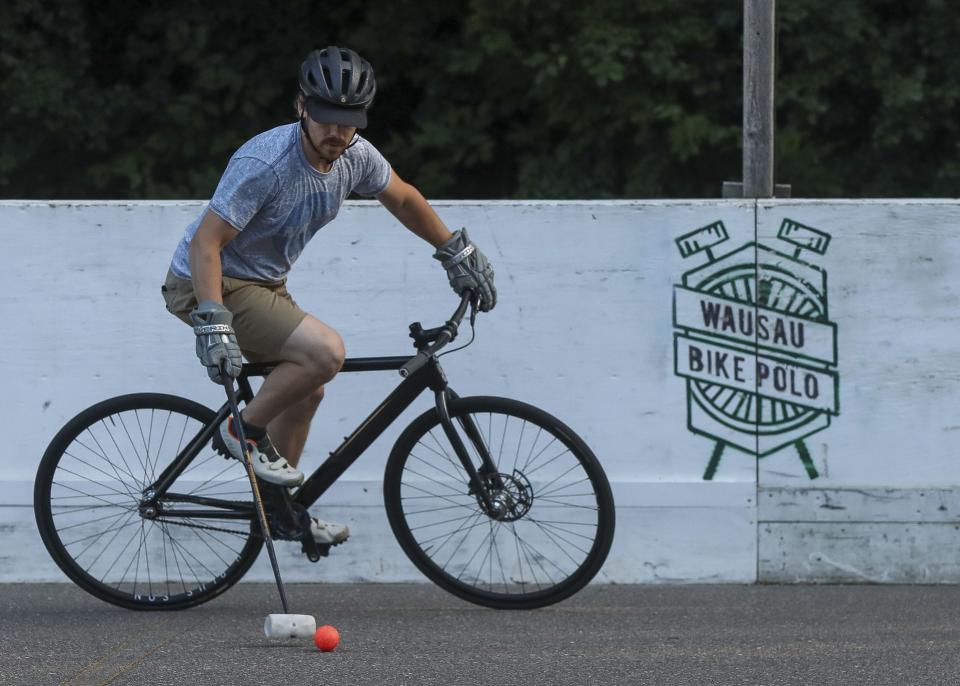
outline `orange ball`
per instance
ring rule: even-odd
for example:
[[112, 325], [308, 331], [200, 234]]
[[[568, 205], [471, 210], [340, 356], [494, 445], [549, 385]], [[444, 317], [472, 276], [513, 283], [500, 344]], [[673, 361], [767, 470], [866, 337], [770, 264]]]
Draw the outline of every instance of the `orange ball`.
[[340, 639], [340, 635], [337, 629], [329, 625], [325, 625], [317, 628], [314, 639], [316, 647], [322, 651], [327, 652], [333, 651], [339, 643]]

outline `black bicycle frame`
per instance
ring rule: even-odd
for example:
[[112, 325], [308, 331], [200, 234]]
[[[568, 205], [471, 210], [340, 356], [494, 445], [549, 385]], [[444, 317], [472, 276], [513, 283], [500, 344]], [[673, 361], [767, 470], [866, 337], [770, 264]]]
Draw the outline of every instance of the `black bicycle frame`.
[[[496, 466], [488, 452], [478, 429], [470, 417], [459, 418], [459, 422], [481, 458], [482, 466], [477, 471], [450, 418], [447, 402], [458, 397], [451, 388], [436, 357], [431, 357], [425, 365], [407, 377], [329, 456], [296, 491], [293, 500], [305, 508], [315, 503], [383, 432], [428, 388], [434, 391], [442, 426], [470, 478], [471, 493], [476, 493], [487, 508], [493, 509], [482, 476], [498, 480]], [[170, 487], [189, 465], [229, 414], [229, 407], [226, 402], [218, 411], [213, 421], [205, 426], [164, 470], [156, 480], [145, 492], [145, 500], [153, 501], [162, 498], [167, 502], [182, 502], [223, 509], [203, 512], [205, 517], [229, 519], [253, 518], [252, 504], [167, 492]], [[393, 357], [347, 358], [340, 372], [357, 372], [399, 370], [411, 358]], [[237, 381], [239, 388], [238, 399], [246, 403], [254, 397], [249, 378], [268, 375], [276, 365], [268, 364], [245, 364]], [[196, 510], [178, 511], [164, 507], [164, 516], [198, 516]]]

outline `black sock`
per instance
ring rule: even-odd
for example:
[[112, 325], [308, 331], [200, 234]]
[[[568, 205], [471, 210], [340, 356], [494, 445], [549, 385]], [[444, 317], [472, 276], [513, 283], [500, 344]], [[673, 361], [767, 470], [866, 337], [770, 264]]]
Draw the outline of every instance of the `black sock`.
[[265, 428], [256, 426], [247, 422], [241, 414], [241, 423], [244, 434], [246, 438], [256, 441], [265, 437], [267, 433]]

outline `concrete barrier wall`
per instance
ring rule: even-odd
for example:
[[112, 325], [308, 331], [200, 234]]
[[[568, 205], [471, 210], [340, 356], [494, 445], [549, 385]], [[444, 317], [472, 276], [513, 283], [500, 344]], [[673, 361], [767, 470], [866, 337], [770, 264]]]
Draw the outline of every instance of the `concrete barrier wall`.
[[[955, 324], [959, 204], [951, 202], [440, 202], [436, 208], [449, 226], [467, 225], [496, 268], [500, 305], [479, 321], [474, 345], [443, 360], [457, 393], [507, 395], [540, 405], [576, 429], [600, 457], [614, 488], [618, 511], [617, 538], [600, 582], [897, 581], [947, 582], [960, 578], [960, 568], [948, 553], [958, 541], [957, 465], [951, 440], [960, 422], [950, 400], [957, 387]], [[10, 259], [0, 278], [0, 317], [6, 322], [0, 414], [10, 450], [0, 457], [0, 525], [7, 536], [0, 557], [0, 580], [61, 580], [32, 523], [31, 482], [44, 447], [67, 418], [106, 396], [146, 390], [181, 394], [214, 407], [222, 400], [194, 358], [192, 332], [164, 311], [158, 290], [173, 248], [202, 203], [1, 202], [0, 235]], [[354, 202], [313, 239], [290, 277], [289, 288], [303, 307], [342, 332], [350, 356], [406, 354], [408, 323], [439, 324], [455, 303], [431, 251], [376, 203]], [[321, 501], [323, 517], [349, 522], [354, 537], [317, 566], [301, 561], [292, 546], [283, 546], [282, 560], [290, 580], [420, 580], [391, 536], [381, 505], [380, 480], [386, 455], [400, 429], [430, 402], [422, 398]], [[338, 376], [315, 422], [302, 464], [312, 470], [400, 380], [393, 372]], [[248, 578], [270, 578], [263, 559]]]
[[953, 582], [960, 580], [960, 563], [955, 552], [960, 544], [960, 458], [956, 442], [960, 425], [960, 340], [957, 333], [960, 320], [960, 205], [951, 201], [794, 202], [760, 203], [757, 214], [760, 243], [786, 245], [776, 236], [787, 217], [832, 234], [830, 244], [823, 256], [803, 250], [800, 259], [817, 265], [826, 276], [829, 320], [835, 324], [838, 341], [835, 372], [839, 378], [839, 406], [828, 427], [804, 440], [820, 477], [811, 480], [793, 448], [759, 461], [759, 576], [762, 581]]

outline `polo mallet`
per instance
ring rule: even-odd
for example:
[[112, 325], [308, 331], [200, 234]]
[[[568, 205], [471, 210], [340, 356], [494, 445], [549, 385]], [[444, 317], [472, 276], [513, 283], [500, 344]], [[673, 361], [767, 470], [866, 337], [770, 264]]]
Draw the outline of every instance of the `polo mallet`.
[[244, 462], [251, 487], [262, 534], [266, 542], [268, 552], [284, 612], [283, 614], [269, 614], [265, 620], [264, 633], [269, 638], [282, 638], [313, 637], [316, 631], [316, 619], [310, 615], [290, 614], [276, 556], [275, 550], [251, 457], [243, 431], [237, 399], [232, 377], [225, 372], [226, 361], [220, 364], [221, 380], [226, 391], [234, 426], [244, 454]]

